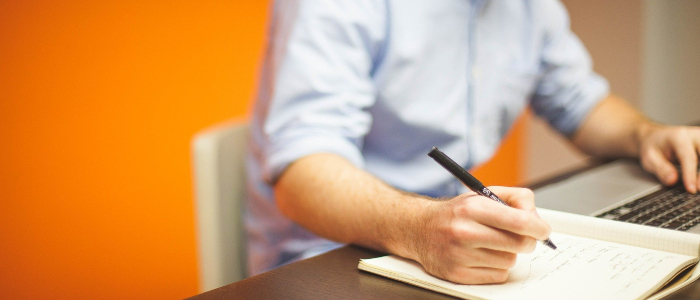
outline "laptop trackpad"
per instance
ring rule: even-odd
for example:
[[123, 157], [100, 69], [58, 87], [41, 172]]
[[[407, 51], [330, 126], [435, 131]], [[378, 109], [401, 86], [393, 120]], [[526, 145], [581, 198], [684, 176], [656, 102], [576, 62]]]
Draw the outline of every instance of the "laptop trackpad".
[[636, 162], [625, 160], [619, 160], [576, 175], [564, 180], [535, 190], [535, 204], [539, 207], [584, 215], [591, 215], [609, 207], [617, 202], [633, 200], [663, 187], [654, 176], [644, 171]]

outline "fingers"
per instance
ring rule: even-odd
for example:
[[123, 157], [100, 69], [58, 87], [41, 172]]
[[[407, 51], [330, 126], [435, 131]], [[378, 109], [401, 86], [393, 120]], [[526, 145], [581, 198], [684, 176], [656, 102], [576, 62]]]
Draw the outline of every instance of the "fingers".
[[516, 265], [517, 253], [515, 253], [484, 248], [477, 248], [472, 251], [459, 251], [456, 255], [454, 263], [456, 265], [460, 265], [466, 267], [481, 267], [503, 269], [509, 269]]
[[697, 151], [692, 140], [688, 138], [688, 135], [679, 133], [674, 136], [671, 141], [677, 158], [680, 163], [683, 182], [688, 192], [693, 193], [697, 193]]
[[[689, 131], [690, 131], [690, 140], [696, 156], [696, 161], [697, 163], [697, 159], [700, 159], [700, 127], [691, 127]], [[696, 169], [693, 170], [693, 173], [695, 173], [695, 181], [696, 193], [700, 188], [700, 169], [696, 163]]]
[[489, 189], [497, 195], [511, 207], [516, 208], [527, 211], [532, 211], [535, 209], [534, 194], [530, 189], [522, 188], [505, 187], [497, 186], [490, 186]]
[[502, 269], [482, 267], [470, 267], [457, 269], [449, 273], [436, 275], [449, 281], [460, 284], [488, 284], [505, 282], [508, 278], [508, 269]]
[[651, 148], [646, 150], [641, 160], [643, 168], [647, 171], [656, 175], [659, 180], [665, 185], [672, 185], [676, 183], [678, 176], [676, 169], [666, 158], [661, 152], [661, 150], [657, 148]]
[[536, 247], [536, 239], [532, 237], [518, 234], [495, 228], [483, 225], [473, 230], [468, 236], [463, 236], [465, 243], [473, 247], [489, 249], [510, 253], [530, 253], [534, 251]]
[[450, 266], [444, 269], [439, 276], [453, 282], [465, 284], [477, 284], [496, 283], [505, 281], [508, 277], [508, 269], [512, 268], [516, 263], [518, 254], [482, 248], [471, 251], [463, 251]]
[[541, 240], [548, 238], [551, 231], [550, 227], [546, 222], [532, 214], [531, 211], [505, 206], [484, 197], [472, 197], [462, 208], [463, 217], [471, 219], [479, 223], [484, 225], [520, 235], [526, 236]]
[[678, 173], [673, 166], [670, 161], [675, 156], [681, 167], [681, 174], [686, 190], [692, 193], [696, 193], [700, 184], [700, 177], [698, 173], [698, 156], [700, 153], [700, 127], [676, 126], [660, 126], [641, 137], [640, 156], [643, 167], [648, 171], [655, 174], [661, 182], [667, 185], [674, 185], [678, 180]]
[[[700, 156], [700, 130], [696, 130], [694, 135], [693, 138], [693, 144], [696, 150], [698, 156]], [[698, 171], [696, 181], [696, 188], [700, 188], [700, 169], [696, 170]]]
[[525, 189], [495, 187], [491, 190], [516, 208], [504, 205], [485, 197], [469, 194], [463, 194], [449, 201], [437, 202], [433, 207], [437, 210], [429, 211], [431, 231], [426, 232], [426, 241], [418, 244], [415, 248], [419, 252], [414, 256], [430, 274], [454, 282], [468, 284], [478, 284], [502, 282], [508, 279], [508, 269], [515, 265], [518, 253], [530, 253], [536, 249], [536, 238], [544, 239], [549, 236], [550, 228], [544, 221], [532, 214], [534, 203], [532, 192]]

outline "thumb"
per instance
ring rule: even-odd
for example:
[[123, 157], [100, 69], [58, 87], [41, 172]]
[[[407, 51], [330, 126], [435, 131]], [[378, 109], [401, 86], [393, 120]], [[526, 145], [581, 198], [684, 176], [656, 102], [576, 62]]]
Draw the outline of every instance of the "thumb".
[[523, 188], [493, 186], [488, 188], [511, 207], [527, 211], [535, 211], [534, 198], [534, 194], [530, 189]]

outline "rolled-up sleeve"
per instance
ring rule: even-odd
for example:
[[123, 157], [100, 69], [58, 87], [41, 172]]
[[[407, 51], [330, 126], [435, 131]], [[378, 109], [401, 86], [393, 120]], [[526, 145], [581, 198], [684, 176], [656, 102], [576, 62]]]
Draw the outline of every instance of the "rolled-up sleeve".
[[276, 69], [261, 84], [271, 89], [266, 94], [270, 99], [258, 99], [268, 102], [266, 116], [263, 122], [264, 137], [266, 146], [263, 151], [263, 173], [266, 181], [273, 182], [295, 160], [314, 153], [332, 153], [343, 157], [355, 165], [362, 168], [364, 162], [361, 153], [362, 142], [371, 125], [372, 119], [367, 110], [376, 100], [376, 89], [372, 79], [372, 72], [381, 54], [385, 30], [384, 13], [379, 1], [350, 1], [299, 1], [294, 3], [295, 16], [272, 26], [273, 33], [270, 43], [276, 43], [267, 54], [266, 62], [275, 64]]
[[594, 107], [609, 94], [609, 86], [606, 80], [592, 70], [591, 58], [582, 43], [570, 29], [568, 13], [559, 1], [552, 1], [552, 5], [547, 6], [546, 13], [548, 21], [545, 26], [546, 33], [541, 59], [541, 64], [544, 74], [538, 85], [532, 98], [531, 106], [536, 114], [544, 118], [554, 128], [565, 135], [570, 136], [575, 133], [581, 123]]

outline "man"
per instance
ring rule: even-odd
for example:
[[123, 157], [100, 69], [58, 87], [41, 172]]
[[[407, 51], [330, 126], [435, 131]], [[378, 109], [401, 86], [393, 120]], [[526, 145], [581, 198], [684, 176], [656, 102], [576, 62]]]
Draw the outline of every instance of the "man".
[[664, 184], [674, 184], [679, 178], [671, 161], [678, 160], [682, 167], [682, 180], [690, 193], [698, 189], [697, 154], [700, 149], [700, 129], [688, 127], [668, 127], [652, 123], [622, 100], [610, 96], [606, 80], [594, 73], [584, 47], [569, 29], [567, 13], [561, 3], [552, 0], [522, 1], [508, 0], [474, 1], [464, 0], [355, 0], [347, 1], [282, 1], [275, 3], [270, 40], [251, 129], [251, 154], [249, 158], [249, 196], [247, 220], [250, 248], [250, 272], [254, 274], [349, 243], [393, 253], [420, 262], [430, 274], [458, 283], [488, 283], [505, 281], [518, 253], [533, 251], [536, 239], [548, 238], [550, 227], [535, 215], [533, 194], [527, 189], [498, 187], [491, 189], [512, 206], [507, 207], [470, 192], [425, 154], [436, 145], [467, 169], [489, 159], [515, 118], [528, 106], [582, 150], [590, 155], [639, 157], [645, 169], [656, 174]]

